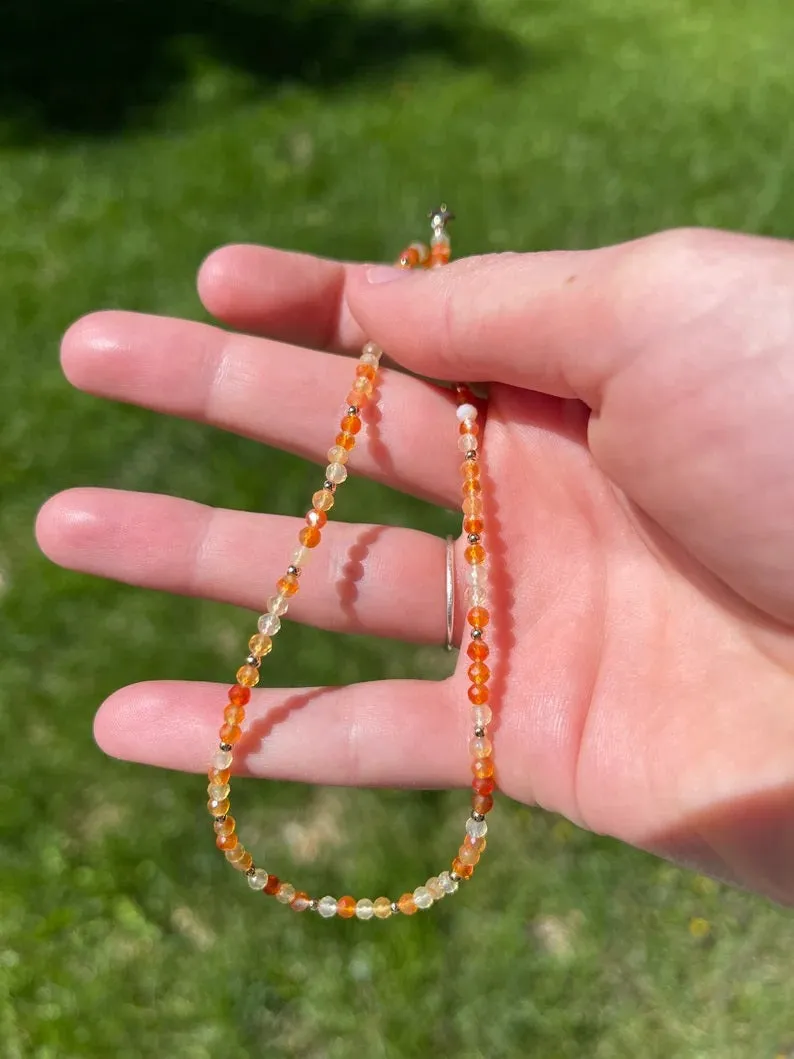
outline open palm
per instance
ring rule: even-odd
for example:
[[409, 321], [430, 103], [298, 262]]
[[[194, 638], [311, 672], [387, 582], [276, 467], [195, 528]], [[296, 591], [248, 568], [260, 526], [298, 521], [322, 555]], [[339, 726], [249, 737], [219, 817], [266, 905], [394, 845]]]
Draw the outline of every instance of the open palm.
[[[379, 271], [252, 247], [226, 247], [206, 261], [198, 281], [204, 302], [219, 319], [260, 339], [182, 321], [120, 313], [99, 313], [77, 322], [63, 341], [67, 377], [84, 390], [216, 424], [321, 461], [351, 369], [344, 355], [372, 336], [399, 364], [426, 376], [491, 383], [483, 451], [492, 561], [495, 740], [500, 788], [565, 814], [578, 823], [678, 858], [786, 901], [794, 898], [794, 561], [791, 556], [794, 369], [794, 249], [787, 244], [710, 232], [684, 232], [592, 252], [471, 258], [437, 271], [383, 282]], [[211, 510], [177, 498], [74, 489], [50, 500], [39, 515], [38, 534], [43, 550], [63, 565], [152, 587], [261, 607], [294, 542], [299, 519]], [[328, 783], [436, 786], [469, 783], [464, 659], [445, 682], [387, 681], [314, 693], [243, 760], [250, 773]], [[290, 615], [318, 625], [437, 643], [444, 637], [444, 542], [403, 528], [364, 527], [333, 523]], [[389, 368], [351, 468], [449, 507], [457, 504], [458, 454], [451, 401], [441, 388]], [[117, 691], [99, 710], [96, 737], [108, 753], [168, 767], [203, 770], [214, 744], [221, 698], [215, 686], [153, 681]], [[339, 590], [353, 548], [363, 540], [365, 558], [351, 607]], [[252, 698], [252, 720], [279, 709], [296, 691], [260, 690]], [[246, 561], [253, 541], [261, 558], [254, 572]]]

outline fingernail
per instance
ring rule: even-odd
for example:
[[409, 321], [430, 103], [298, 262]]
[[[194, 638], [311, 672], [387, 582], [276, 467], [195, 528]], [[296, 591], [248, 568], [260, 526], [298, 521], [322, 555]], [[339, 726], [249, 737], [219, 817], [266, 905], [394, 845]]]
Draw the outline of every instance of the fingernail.
[[373, 284], [377, 284], [389, 282], [402, 277], [408, 274], [409, 270], [396, 267], [391, 267], [380, 265], [367, 268], [366, 275], [368, 283]]

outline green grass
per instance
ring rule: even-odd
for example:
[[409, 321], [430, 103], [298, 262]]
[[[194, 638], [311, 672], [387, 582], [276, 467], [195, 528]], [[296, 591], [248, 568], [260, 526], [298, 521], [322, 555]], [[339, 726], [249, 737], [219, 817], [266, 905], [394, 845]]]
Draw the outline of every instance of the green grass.
[[[0, 1052], [4, 1058], [301, 1056], [311, 1059], [525, 1056], [576, 1059], [757, 1059], [794, 1054], [793, 926], [790, 914], [524, 807], [503, 804], [494, 818], [487, 870], [435, 914], [391, 924], [325, 923], [256, 899], [220, 864], [207, 832], [201, 779], [106, 761], [91, 740], [91, 718], [101, 699], [121, 684], [157, 676], [217, 680], [234, 664], [226, 645], [246, 636], [251, 617], [218, 605], [173, 599], [60, 571], [38, 555], [31, 538], [35, 510], [56, 489], [90, 483], [176, 493], [223, 506], [295, 512], [317, 477], [304, 463], [205, 428], [72, 393], [58, 371], [58, 336], [74, 317], [107, 305], [202, 318], [192, 279], [199, 261], [216, 244], [242, 239], [354, 258], [388, 257], [416, 232], [427, 207], [442, 195], [457, 209], [457, 252], [597, 245], [671, 225], [708, 224], [786, 236], [794, 230], [791, 99], [794, 11], [789, 0], [705, 4], [696, 0], [490, 0], [477, 4], [363, 2], [338, 5], [334, 34], [287, 26], [280, 8], [260, 17], [291, 37], [281, 52], [276, 38], [259, 70], [250, 36], [262, 4], [227, 5], [247, 18], [237, 40], [171, 28], [159, 54], [162, 76], [109, 86], [105, 113], [79, 91], [53, 75], [41, 89], [53, 105], [38, 107], [16, 86], [0, 123], [0, 315], [3, 337], [0, 430], [0, 731], [5, 758], [0, 773]], [[460, 816], [460, 794], [330, 791], [248, 784], [246, 816], [279, 867], [328, 892], [396, 890], [431, 873]], [[442, 672], [441, 653], [351, 637], [356, 662], [340, 674], [338, 637], [290, 627], [271, 671], [275, 681], [290, 683], [296, 655], [307, 683]], [[448, 516], [370, 483], [352, 482], [347, 502], [360, 520], [401, 521], [444, 533]], [[284, 839], [289, 822], [304, 828], [311, 854]], [[287, 7], [308, 17], [324, 13], [318, 2]], [[398, 9], [397, 23], [373, 39], [383, 16]], [[84, 23], [63, 22], [77, 42]]]

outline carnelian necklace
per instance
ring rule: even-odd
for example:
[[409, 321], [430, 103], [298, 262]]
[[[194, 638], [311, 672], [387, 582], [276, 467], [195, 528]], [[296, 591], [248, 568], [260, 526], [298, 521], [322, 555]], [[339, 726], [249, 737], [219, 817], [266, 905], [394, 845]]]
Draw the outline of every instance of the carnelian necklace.
[[[458, 433], [457, 444], [464, 457], [461, 465], [463, 529], [466, 539], [467, 609], [469, 698], [473, 731], [469, 744], [473, 776], [472, 810], [465, 824], [466, 837], [448, 869], [395, 900], [382, 896], [374, 900], [349, 896], [313, 898], [258, 866], [239, 838], [236, 822], [230, 811], [230, 783], [235, 747], [242, 736], [251, 689], [259, 683], [261, 662], [270, 652], [292, 598], [299, 590], [301, 574], [313, 551], [321, 542], [322, 530], [335, 503], [338, 488], [348, 477], [348, 463], [362, 425], [362, 415], [376, 385], [382, 351], [374, 342], [364, 344], [334, 446], [328, 450], [324, 486], [312, 496], [312, 505], [285, 574], [277, 581], [275, 594], [267, 600], [267, 611], [258, 620], [258, 632], [249, 639], [249, 655], [236, 674], [236, 683], [230, 689], [219, 734], [220, 746], [214, 754], [208, 774], [208, 808], [213, 820], [217, 846], [232, 866], [245, 875], [252, 890], [261, 891], [297, 911], [314, 911], [324, 918], [386, 919], [397, 914], [412, 915], [458, 890], [459, 883], [471, 877], [486, 845], [486, 815], [492, 808], [495, 783], [491, 741], [486, 733], [492, 717], [489, 701], [489, 648], [484, 634], [490, 619], [487, 603], [486, 551], [482, 542], [484, 524], [479, 452], [481, 438], [473, 396], [465, 386], [456, 386]], [[452, 216], [444, 205], [430, 214], [433, 231], [430, 245], [411, 243], [396, 262], [399, 268], [430, 268], [447, 264], [451, 253], [447, 224]]]

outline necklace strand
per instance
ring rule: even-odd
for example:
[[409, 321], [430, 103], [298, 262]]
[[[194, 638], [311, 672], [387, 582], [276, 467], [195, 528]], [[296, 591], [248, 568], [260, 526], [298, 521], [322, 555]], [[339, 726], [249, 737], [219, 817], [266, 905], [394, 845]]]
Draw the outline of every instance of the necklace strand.
[[[472, 393], [463, 385], [456, 386], [458, 448], [461, 452], [463, 532], [465, 536], [467, 623], [471, 639], [467, 646], [470, 705], [473, 733], [468, 746], [472, 760], [472, 810], [465, 824], [466, 836], [449, 868], [394, 901], [383, 895], [374, 900], [349, 896], [313, 898], [255, 864], [252, 855], [240, 841], [229, 800], [234, 750], [242, 736], [251, 689], [259, 683], [261, 662], [271, 651], [283, 617], [300, 586], [301, 575], [320, 539], [339, 486], [348, 478], [348, 462], [362, 426], [362, 413], [376, 386], [382, 350], [371, 340], [363, 346], [334, 445], [328, 450], [324, 486], [316, 492], [285, 574], [276, 582], [276, 591], [267, 601], [267, 611], [258, 619], [258, 631], [249, 639], [249, 655], [236, 674], [236, 682], [229, 690], [218, 745], [208, 773], [208, 809], [212, 817], [217, 845], [231, 865], [246, 876], [250, 888], [272, 896], [295, 911], [315, 911], [323, 918], [387, 919], [396, 914], [413, 915], [457, 891], [460, 882], [470, 878], [486, 846], [487, 816], [493, 806], [494, 770], [488, 727], [493, 716], [489, 704], [489, 649], [485, 633], [488, 623], [486, 550], [482, 540], [485, 528], [479, 454], [481, 435]], [[412, 243], [399, 255], [398, 268], [430, 268], [445, 265], [452, 256], [447, 224], [453, 217], [444, 205], [430, 213], [433, 232], [430, 244]]]

